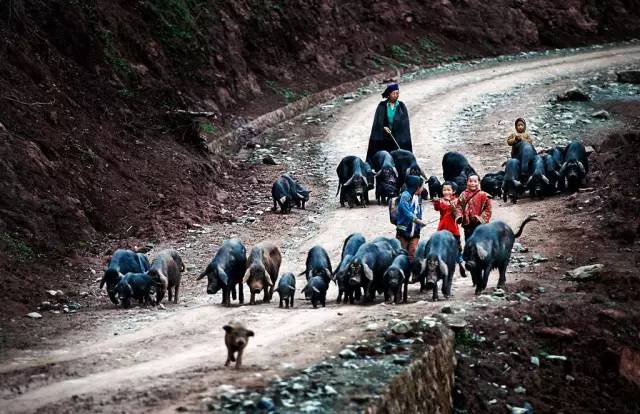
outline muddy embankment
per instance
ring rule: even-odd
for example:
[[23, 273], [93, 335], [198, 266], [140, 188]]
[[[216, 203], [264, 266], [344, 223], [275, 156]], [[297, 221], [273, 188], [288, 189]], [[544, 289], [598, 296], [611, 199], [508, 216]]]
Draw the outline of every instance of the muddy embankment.
[[[244, 1], [221, 4], [188, 0], [151, 0], [132, 3], [19, 0], [0, 4], [0, 175], [0, 250], [0, 265], [5, 273], [25, 276], [4, 294], [7, 302], [29, 303], [32, 289], [47, 282], [55, 260], [38, 269], [32, 262], [45, 263], [54, 252], [66, 255], [106, 254], [115, 246], [175, 237], [194, 224], [233, 219], [222, 213], [223, 205], [240, 201], [223, 194], [234, 193], [235, 183], [229, 177], [241, 180], [256, 174], [252, 167], [230, 163], [224, 158], [208, 154], [202, 146], [256, 116], [320, 90], [376, 73], [395, 72], [440, 62], [545, 47], [565, 46], [637, 37], [639, 2], [609, 2], [573, 1], [559, 5], [552, 1], [444, 2], [309, 2], [301, 0], [279, 3]], [[249, 139], [253, 133], [250, 128], [239, 139]]]

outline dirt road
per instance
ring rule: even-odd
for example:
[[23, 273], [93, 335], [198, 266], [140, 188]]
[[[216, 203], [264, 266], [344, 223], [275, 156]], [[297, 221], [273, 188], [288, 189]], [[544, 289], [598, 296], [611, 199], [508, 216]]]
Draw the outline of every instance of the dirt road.
[[[172, 312], [140, 309], [116, 312], [108, 322], [73, 333], [38, 351], [15, 351], [0, 367], [0, 377], [5, 388], [0, 393], [2, 412], [91, 412], [172, 410], [183, 402], [214, 393], [215, 387], [225, 383], [240, 386], [257, 385], [319, 359], [364, 334], [364, 327], [368, 322], [434, 312], [444, 303], [431, 303], [412, 286], [409, 305], [391, 306], [379, 303], [367, 307], [335, 305], [336, 290], [333, 285], [328, 294], [330, 303], [326, 308], [313, 310], [308, 303], [299, 300], [295, 311], [278, 310], [277, 303], [221, 308], [217, 296], [212, 300], [204, 295], [204, 287], [188, 280], [185, 306], [167, 306]], [[508, 151], [500, 146], [503, 138], [500, 132], [493, 136], [475, 136], [473, 127], [462, 133], [451, 124], [466, 107], [481, 102], [486, 94], [507, 91], [534, 83], [538, 85], [640, 61], [640, 46], [595, 50], [569, 56], [540, 58], [459, 72], [445, 73], [423, 80], [401, 85], [401, 98], [410, 110], [414, 150], [426, 173], [440, 175], [440, 160], [447, 150], [463, 150], [482, 174], [488, 171], [487, 165], [497, 165]], [[337, 264], [343, 239], [352, 232], [362, 232], [367, 237], [393, 234], [386, 208], [373, 205], [366, 209], [342, 209], [332, 197], [317, 218], [320, 227], [304, 241], [284, 250], [284, 259], [281, 271], [301, 271], [307, 249], [318, 243], [329, 250], [333, 263]], [[380, 96], [376, 94], [341, 108], [326, 132], [322, 146], [328, 165], [329, 192], [335, 192], [335, 178], [331, 173], [342, 156], [365, 153], [372, 115]], [[246, 368], [240, 373], [222, 368], [225, 352], [221, 326], [231, 319], [242, 319], [257, 332], [245, 356]], [[516, 226], [528, 212], [527, 203], [504, 206], [496, 201], [494, 217]], [[465, 302], [474, 298], [470, 279], [455, 278], [453, 302]], [[465, 146], [480, 140], [493, 142], [498, 150], [488, 155]], [[282, 245], [285, 236], [276, 231], [270, 237]], [[422, 233], [426, 236], [436, 228], [434, 223]], [[436, 219], [436, 214], [428, 210], [427, 219]]]

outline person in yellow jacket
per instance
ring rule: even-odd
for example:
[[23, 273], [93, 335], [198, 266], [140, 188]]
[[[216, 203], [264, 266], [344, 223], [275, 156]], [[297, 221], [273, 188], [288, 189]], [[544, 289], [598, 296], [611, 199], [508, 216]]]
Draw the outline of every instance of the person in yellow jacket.
[[515, 122], [515, 126], [516, 132], [509, 135], [507, 139], [507, 143], [510, 147], [518, 143], [518, 142], [525, 141], [533, 145], [532, 139], [526, 131], [526, 121], [522, 118], [518, 118]]

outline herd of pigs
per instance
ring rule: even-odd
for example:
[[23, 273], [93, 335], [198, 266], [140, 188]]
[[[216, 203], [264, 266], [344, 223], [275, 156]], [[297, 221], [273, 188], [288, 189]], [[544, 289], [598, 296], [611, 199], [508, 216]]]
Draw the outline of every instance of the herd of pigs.
[[[378, 237], [368, 241], [359, 233], [350, 234], [344, 242], [339, 264], [334, 269], [326, 249], [316, 245], [308, 251], [305, 269], [306, 283], [302, 291], [315, 308], [326, 304], [326, 293], [331, 282], [338, 286], [337, 303], [373, 303], [377, 294], [384, 294], [385, 301], [406, 302], [408, 283], [420, 283], [420, 291], [432, 290], [434, 300], [438, 300], [438, 282], [442, 280], [441, 291], [446, 298], [450, 297], [453, 278], [459, 253], [457, 241], [450, 232], [444, 230], [433, 233], [428, 240], [420, 240], [412, 264], [396, 238]], [[274, 291], [278, 291], [281, 307], [293, 307], [296, 288], [296, 276], [290, 272], [283, 273], [278, 280], [282, 258], [279, 248], [271, 242], [257, 243], [249, 253], [239, 238], [224, 241], [197, 281], [207, 277], [206, 293], [214, 294], [222, 290], [222, 306], [231, 306], [231, 299], [244, 303], [244, 285], [248, 285], [251, 305], [256, 304], [256, 295], [263, 292], [263, 302], [270, 302]], [[575, 191], [586, 178], [588, 168], [587, 151], [582, 143], [575, 141], [564, 147], [555, 147], [538, 152], [528, 142], [520, 142], [512, 147], [511, 158], [504, 163], [505, 170], [488, 174], [481, 179], [481, 188], [493, 197], [502, 197], [505, 202], [510, 198], [514, 202], [528, 190], [531, 197], [541, 197], [563, 191]], [[141, 304], [158, 305], [166, 294], [177, 304], [181, 275], [186, 267], [176, 250], [160, 251], [150, 264], [145, 254], [119, 248], [113, 255], [101, 281], [100, 288], [105, 285], [112, 303], [128, 308], [135, 299]], [[368, 164], [356, 156], [343, 157], [337, 168], [339, 183], [340, 204], [368, 206], [368, 191], [374, 188], [378, 203], [386, 204], [400, 193], [407, 175], [419, 175], [425, 178], [428, 185], [422, 194], [423, 198], [442, 196], [440, 180], [434, 176], [427, 178], [411, 152], [399, 149], [391, 152], [379, 151]], [[498, 220], [478, 226], [464, 246], [463, 258], [478, 295], [486, 288], [490, 272], [497, 268], [499, 272], [498, 287], [504, 287], [513, 244], [521, 234], [526, 223], [535, 219], [533, 215], [525, 219], [516, 233], [505, 223]], [[272, 185], [273, 209], [286, 213], [295, 205], [303, 210], [311, 192], [303, 185], [288, 174], [283, 174]], [[444, 154], [442, 163], [444, 180], [452, 183], [457, 195], [464, 190], [468, 176], [477, 174], [465, 157], [456, 151]], [[467, 277], [462, 264], [459, 269], [462, 277]]]

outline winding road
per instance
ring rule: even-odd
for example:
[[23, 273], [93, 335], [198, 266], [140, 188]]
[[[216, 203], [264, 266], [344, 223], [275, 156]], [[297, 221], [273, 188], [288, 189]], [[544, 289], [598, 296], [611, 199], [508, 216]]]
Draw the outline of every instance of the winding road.
[[[114, 336], [112, 327], [99, 326], [82, 333], [84, 341], [80, 347], [70, 343], [35, 354], [26, 350], [0, 363], [0, 375], [15, 377], [15, 386], [0, 391], [0, 412], [51, 412], [172, 411], [185, 401], [196, 402], [222, 384], [242, 386], [257, 385], [323, 358], [364, 334], [365, 321], [382, 321], [395, 317], [435, 312], [443, 303], [425, 302], [426, 295], [418, 295], [416, 285], [410, 287], [411, 304], [397, 306], [381, 304], [362, 306], [335, 305], [336, 289], [333, 285], [328, 295], [330, 304], [325, 308], [313, 310], [308, 303], [299, 300], [295, 312], [278, 309], [276, 300], [268, 305], [221, 308], [219, 302], [182, 307], [160, 320], [141, 323], [129, 333]], [[443, 73], [402, 85], [400, 98], [410, 110], [414, 150], [424, 170], [439, 175], [441, 155], [450, 150], [464, 150], [474, 167], [485, 173], [484, 164], [497, 164], [503, 153], [496, 154], [490, 159], [465, 147], [475, 132], [471, 129], [463, 136], [452, 136], [451, 125], [465, 108], [482, 101], [483, 96], [537, 83], [565, 79], [624, 65], [640, 63], [640, 45], [589, 50], [574, 54], [492, 64], [460, 71]], [[320, 230], [308, 240], [285, 252], [282, 270], [298, 269], [310, 247], [318, 243], [326, 248], [334, 263], [338, 262], [343, 240], [352, 232], [363, 232], [367, 238], [382, 235], [393, 235], [386, 208], [373, 205], [365, 209], [344, 209], [332, 198], [320, 219]], [[330, 165], [336, 165], [344, 155], [365, 154], [371, 119], [380, 95], [374, 94], [337, 110], [333, 124], [328, 127], [322, 148]], [[246, 368], [239, 372], [222, 368], [225, 352], [221, 326], [235, 318], [243, 320], [257, 332], [249, 346], [245, 359]], [[526, 203], [505, 206], [495, 201], [494, 216], [516, 227], [528, 212]], [[453, 303], [473, 300], [473, 292], [470, 279], [455, 278]], [[501, 143], [502, 135], [480, 138]], [[334, 176], [328, 176], [330, 192], [335, 190]], [[122, 311], [123, 320], [139, 310]], [[435, 228], [435, 224], [424, 230], [423, 236], [428, 236]], [[274, 234], [271, 238], [281, 242], [280, 235]]]

